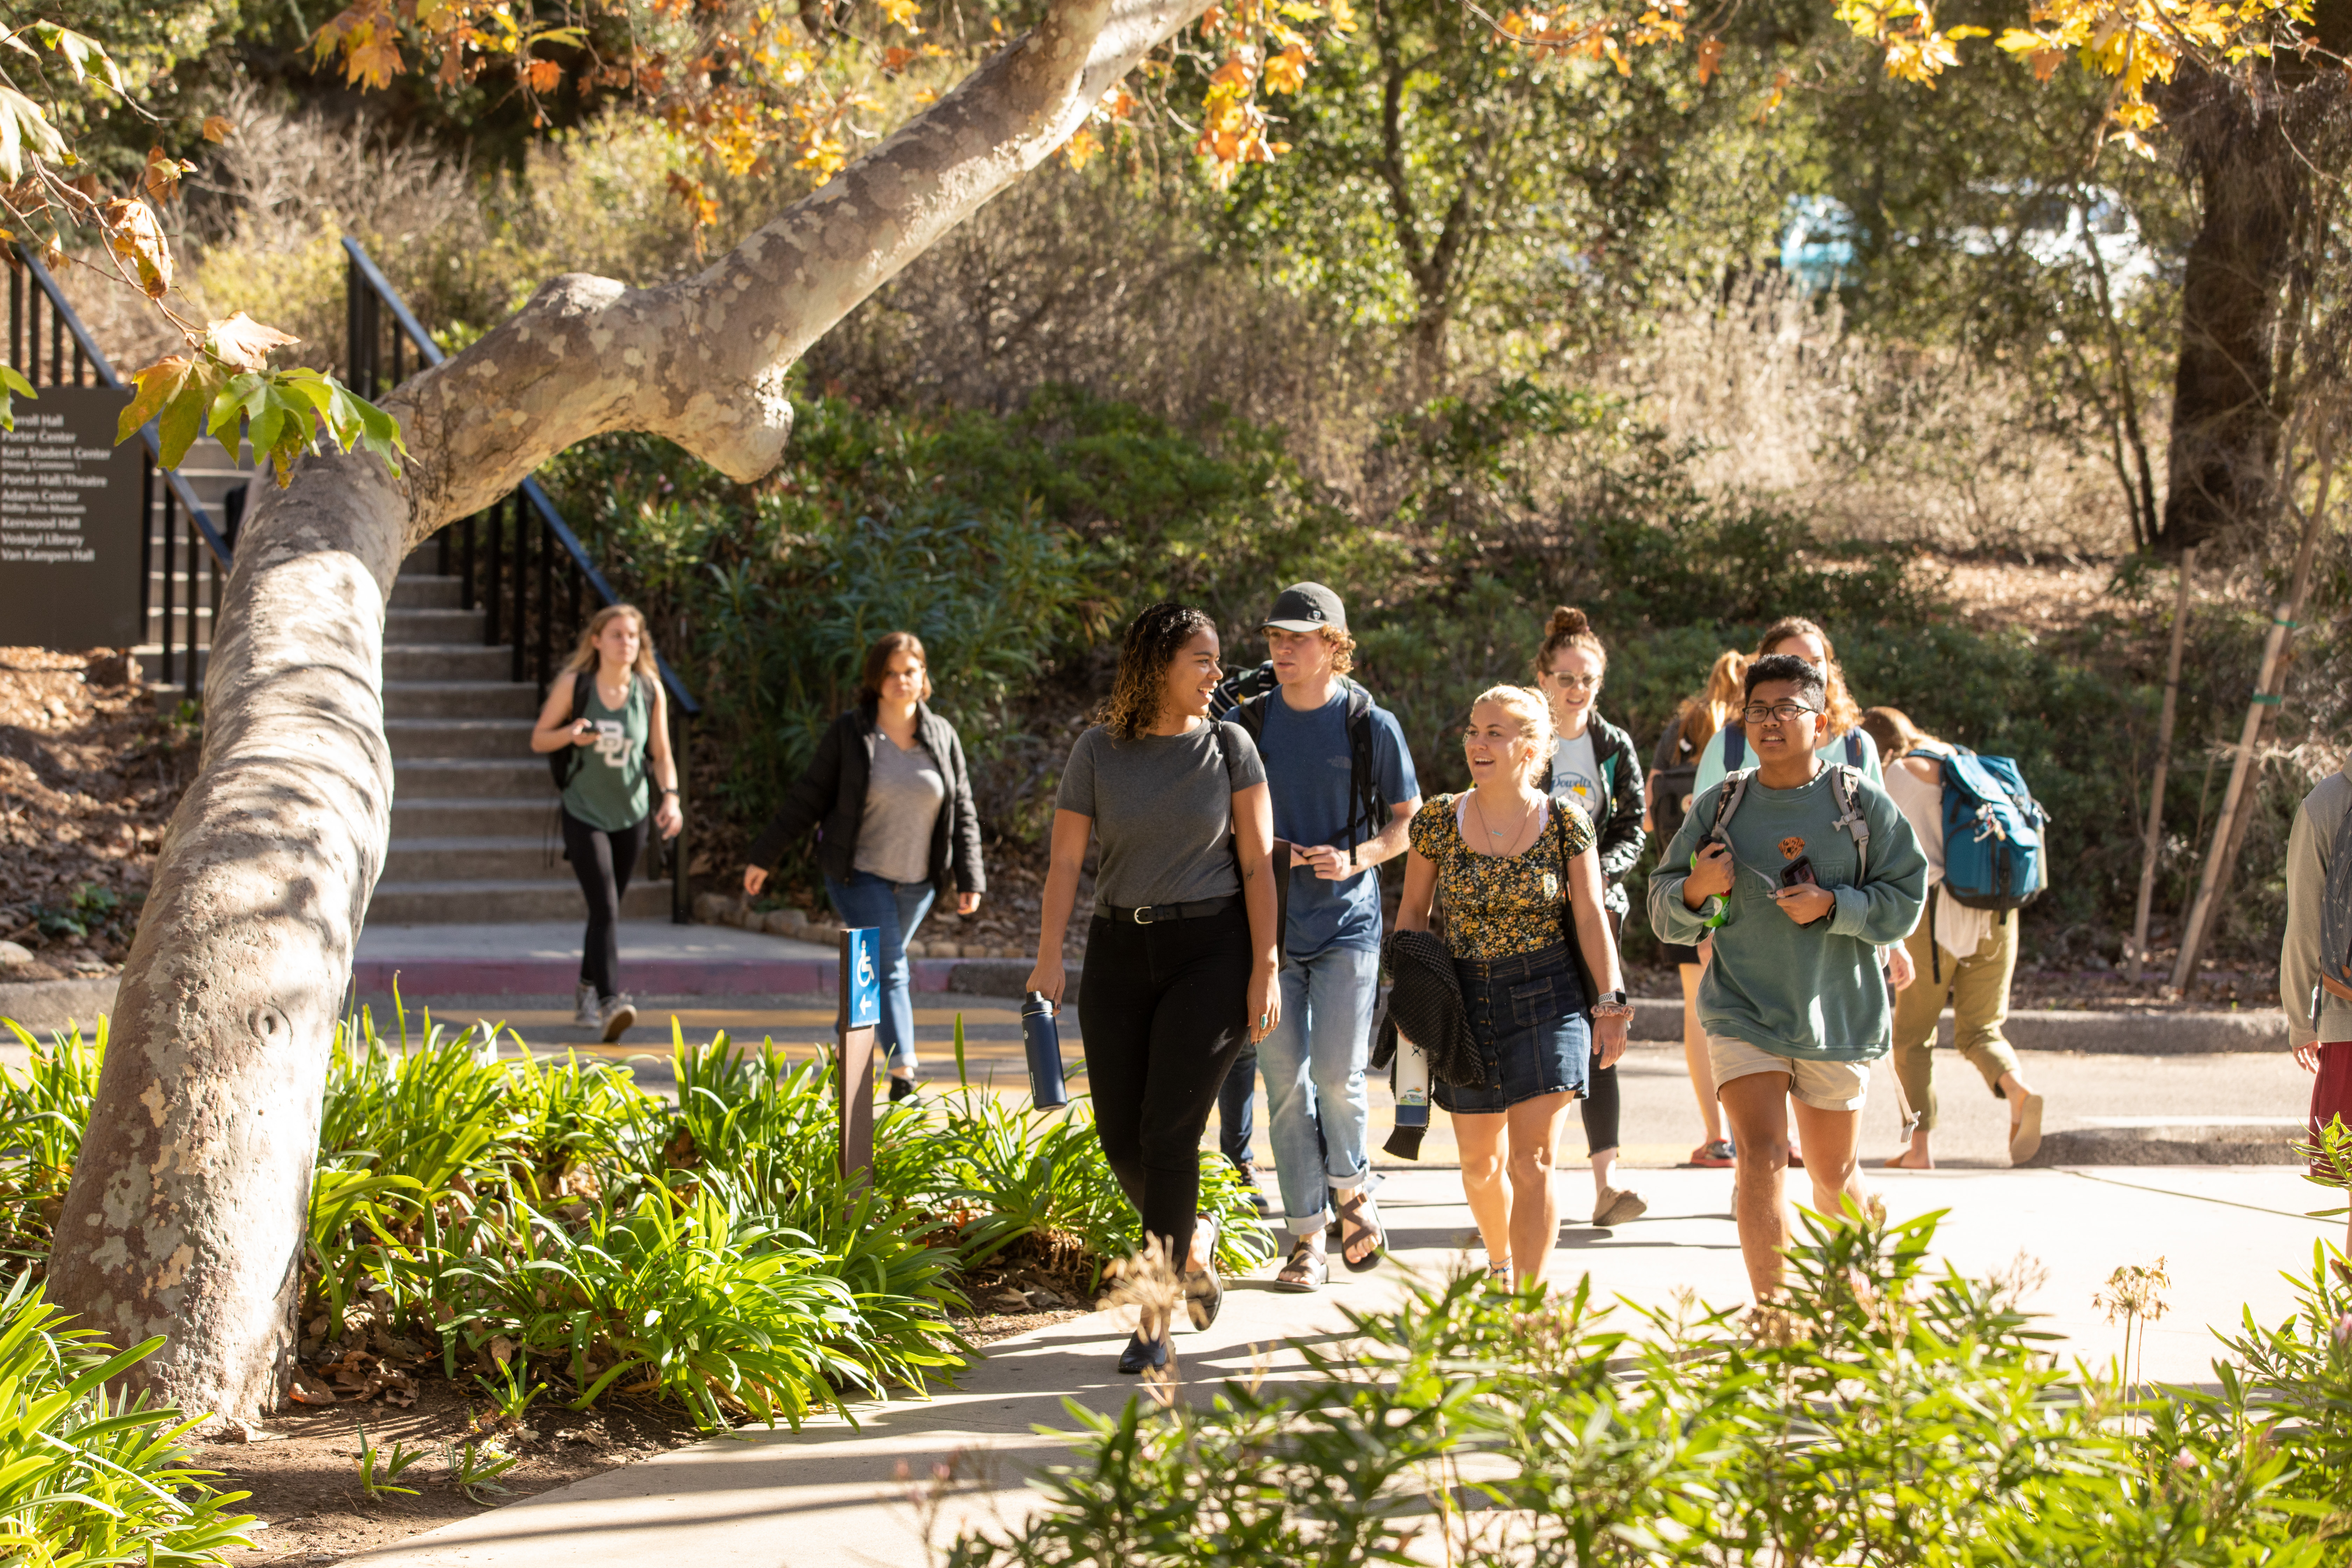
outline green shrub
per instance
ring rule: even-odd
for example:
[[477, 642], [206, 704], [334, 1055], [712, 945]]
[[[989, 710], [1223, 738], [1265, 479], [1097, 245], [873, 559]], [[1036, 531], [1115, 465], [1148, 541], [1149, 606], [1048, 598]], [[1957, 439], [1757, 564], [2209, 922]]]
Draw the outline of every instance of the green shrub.
[[11, 1020], [5, 1026], [32, 1055], [24, 1079], [0, 1065], [0, 1258], [10, 1259], [4, 1271], [16, 1276], [45, 1266], [53, 1230], [90, 1112], [107, 1036], [107, 1018], [101, 1014], [90, 1040], [85, 1042], [77, 1026], [46, 1047]]
[[1783, 1303], [1734, 1320], [1688, 1304], [1618, 1322], [1589, 1293], [1508, 1295], [1471, 1276], [1414, 1282], [1393, 1309], [1349, 1312], [1350, 1337], [1295, 1346], [1308, 1370], [1276, 1391], [1230, 1384], [1212, 1404], [1130, 1402], [1118, 1416], [1081, 1415], [1075, 1461], [1041, 1478], [1044, 1506], [1008, 1533], [969, 1532], [954, 1544], [953, 1564], [1130, 1568], [1241, 1562], [1501, 1564], [2342, 1564], [2348, 1555], [2352, 1351], [2330, 1337], [2350, 1299], [2325, 1268], [2305, 1285], [2298, 1319], [2247, 1345], [2218, 1396], [2178, 1391], [2141, 1405], [2052, 1364], [2045, 1334], [2014, 1306], [2018, 1281], [1930, 1276], [1927, 1258], [1937, 1215], [1891, 1225], [1877, 1209], [1832, 1223], [1809, 1216]]
[[162, 1346], [162, 1338], [117, 1352], [89, 1332], [65, 1327], [68, 1319], [21, 1276], [0, 1305], [0, 1560], [59, 1568], [106, 1563], [194, 1564], [217, 1563], [227, 1550], [255, 1544], [244, 1531], [253, 1518], [223, 1511], [247, 1493], [216, 1493], [204, 1483], [217, 1472], [190, 1468], [179, 1440], [197, 1423], [175, 1409], [149, 1405], [143, 1396], [111, 1394], [105, 1384]]

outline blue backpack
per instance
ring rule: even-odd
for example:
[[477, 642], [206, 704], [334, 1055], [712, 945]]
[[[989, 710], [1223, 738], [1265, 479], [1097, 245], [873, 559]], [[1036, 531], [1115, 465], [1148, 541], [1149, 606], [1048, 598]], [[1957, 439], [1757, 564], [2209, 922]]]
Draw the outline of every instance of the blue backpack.
[[2012, 758], [1981, 755], [1955, 745], [1948, 753], [1921, 751], [1911, 754], [1932, 757], [1942, 764], [1945, 869], [1942, 886], [1962, 906], [1996, 911], [2021, 908], [2041, 893], [2047, 882], [2044, 835], [2048, 814], [2032, 797]]

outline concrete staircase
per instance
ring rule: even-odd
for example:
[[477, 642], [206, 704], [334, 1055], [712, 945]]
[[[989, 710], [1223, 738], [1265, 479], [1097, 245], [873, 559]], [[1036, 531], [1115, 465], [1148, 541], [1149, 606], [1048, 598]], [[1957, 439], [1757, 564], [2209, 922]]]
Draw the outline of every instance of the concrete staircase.
[[[484, 646], [486, 611], [460, 609], [460, 578], [421, 573], [422, 555], [405, 566], [394, 589], [385, 630], [383, 700], [395, 780], [388, 859], [367, 917], [370, 925], [580, 921], [585, 910], [571, 868], [562, 858], [552, 785], [544, 758], [528, 750], [538, 702], [533, 684], [511, 681], [509, 648]], [[657, 918], [668, 914], [670, 888], [642, 867], [624, 902], [625, 918]]]

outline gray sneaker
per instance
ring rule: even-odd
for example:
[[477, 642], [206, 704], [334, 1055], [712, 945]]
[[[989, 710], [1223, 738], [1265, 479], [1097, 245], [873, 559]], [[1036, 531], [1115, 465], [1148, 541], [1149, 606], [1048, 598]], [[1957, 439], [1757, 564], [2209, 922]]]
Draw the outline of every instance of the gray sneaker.
[[633, 1002], [625, 994], [611, 999], [603, 1005], [601, 1024], [603, 1042], [615, 1043], [622, 1034], [635, 1024], [637, 1013]]
[[602, 1025], [602, 1012], [596, 989], [592, 984], [583, 983], [577, 986], [577, 1005], [574, 1023], [576, 1027], [599, 1028]]

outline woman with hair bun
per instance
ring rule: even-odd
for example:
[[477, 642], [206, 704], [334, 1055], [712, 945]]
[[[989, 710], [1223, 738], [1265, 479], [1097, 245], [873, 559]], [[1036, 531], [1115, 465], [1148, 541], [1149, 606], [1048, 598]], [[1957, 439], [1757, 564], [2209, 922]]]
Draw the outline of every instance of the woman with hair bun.
[[1593, 1063], [1612, 1068], [1623, 1052], [1631, 1014], [1606, 911], [1594, 828], [1573, 798], [1548, 794], [1537, 784], [1555, 749], [1549, 706], [1541, 695], [1523, 688], [1498, 685], [1476, 699], [1463, 737], [1472, 789], [1430, 799], [1414, 816], [1396, 933], [1426, 932], [1442, 898], [1445, 943], [1484, 1085], [1433, 1084], [1432, 1100], [1453, 1116], [1465, 1189], [1496, 1280], [1541, 1281], [1557, 1239], [1558, 1210], [1551, 1177], [1567, 1106], [1584, 1093]]
[[[1090, 838], [1100, 852], [1079, 998], [1084, 1054], [1099, 1142], [1120, 1188], [1181, 1279], [1181, 1296], [1195, 1329], [1206, 1329], [1222, 1305], [1214, 1227], [1198, 1214], [1201, 1139], [1220, 1088], [1244, 1044], [1261, 1042], [1279, 1019], [1277, 902], [1271, 868], [1273, 805], [1260, 754], [1244, 728], [1206, 717], [1220, 677], [1218, 633], [1206, 615], [1192, 606], [1162, 602], [1141, 612], [1125, 636], [1112, 694], [1074, 746], [1058, 791], [1035, 963], [1026, 987], [1058, 1005], [1065, 993], [1064, 938]], [[1164, 1369], [1169, 1356], [1166, 1314], [1149, 1310], [1118, 1363], [1123, 1373]]]
[[[1645, 783], [1631, 736], [1599, 714], [1596, 704], [1606, 670], [1607, 652], [1580, 609], [1561, 605], [1552, 611], [1534, 666], [1537, 686], [1548, 698], [1557, 746], [1537, 785], [1554, 799], [1572, 801], [1597, 827], [1596, 853], [1612, 937], [1620, 934], [1630, 906], [1622, 880], [1638, 861], [1644, 843]], [[1601, 1062], [1596, 1052], [1580, 1106], [1595, 1192], [1592, 1225], [1604, 1227], [1628, 1222], [1646, 1212], [1646, 1201], [1635, 1192], [1612, 1184], [1621, 1142], [1622, 1103], [1616, 1066]]]

